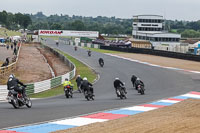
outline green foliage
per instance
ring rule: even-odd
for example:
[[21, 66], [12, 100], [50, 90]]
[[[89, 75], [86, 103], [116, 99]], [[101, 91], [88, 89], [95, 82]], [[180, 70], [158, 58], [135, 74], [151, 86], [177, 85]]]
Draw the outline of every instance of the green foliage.
[[29, 15], [31, 18], [33, 23], [30, 25], [29, 25], [28, 29], [32, 30], [45, 29], [53, 29], [72, 30], [78, 30], [83, 31], [81, 30], [95, 31], [99, 31], [100, 33], [113, 34], [127, 34], [131, 35], [132, 33], [132, 19], [123, 19], [112, 17], [111, 18], [107, 17], [103, 17], [99, 16], [94, 18], [92, 17], [73, 16], [71, 17], [67, 15], [63, 15], [61, 14], [60, 16], [56, 14], [56, 15], [45, 16], [42, 12], [38, 12], [37, 14], [33, 15]]
[[10, 13], [5, 12], [7, 11], [4, 11], [0, 12], [0, 24], [4, 26], [9, 29], [14, 30], [18, 30], [16, 29], [22, 28], [26, 29], [27, 28], [29, 24], [31, 24], [32, 21], [30, 17], [29, 16], [29, 15], [18, 13], [14, 14]]
[[200, 32], [199, 31], [195, 31], [195, 30], [190, 29], [188, 30], [184, 30], [182, 33], [182, 37], [193, 38], [199, 38], [200, 36]]
[[198, 21], [191, 21], [193, 22], [185, 21], [180, 21], [176, 20], [174, 21], [168, 20], [166, 21], [167, 27], [171, 27], [169, 28], [170, 32], [174, 33], [178, 33], [182, 35], [182, 37], [189, 38], [199, 38], [200, 36], [200, 20]]

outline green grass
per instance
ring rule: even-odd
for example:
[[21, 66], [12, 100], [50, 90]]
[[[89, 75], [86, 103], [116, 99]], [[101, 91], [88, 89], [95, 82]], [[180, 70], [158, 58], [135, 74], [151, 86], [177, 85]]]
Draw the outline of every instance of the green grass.
[[6, 37], [9, 36], [20, 36], [23, 35], [19, 32], [13, 31], [11, 31], [5, 28], [0, 28], [0, 36]]
[[89, 48], [92, 52], [93, 51], [101, 53], [107, 53], [116, 54], [123, 53], [125, 52], [114, 51], [110, 50], [106, 50], [94, 48], [92, 48], [85, 47], [83, 48], [88, 50]]
[[[41, 38], [50, 38], [54, 40], [59, 40], [60, 37], [58, 36], [41, 36]], [[70, 38], [71, 40], [72, 37], [61, 36], [61, 38]]]
[[[97, 75], [88, 67], [76, 59], [61, 51], [57, 50], [58, 51], [67, 57], [70, 61], [74, 63], [76, 67], [76, 73], [77, 75], [81, 75], [82, 78], [85, 77], [89, 78], [88, 79], [88, 81], [93, 82], [97, 77]], [[46, 91], [36, 94], [30, 95], [31, 98], [45, 98], [59, 95], [64, 94], [63, 88], [61, 84], [60, 86]], [[71, 80], [72, 84], [74, 84], [74, 90], [77, 90], [76, 81], [75, 83], [75, 78]]]

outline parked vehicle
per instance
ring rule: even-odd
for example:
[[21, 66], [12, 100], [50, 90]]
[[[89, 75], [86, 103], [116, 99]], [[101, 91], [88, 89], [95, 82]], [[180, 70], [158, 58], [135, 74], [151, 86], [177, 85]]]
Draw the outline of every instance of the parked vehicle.
[[32, 106], [32, 102], [29, 97], [25, 94], [25, 97], [23, 97], [21, 93], [19, 93], [13, 90], [9, 90], [7, 98], [8, 102], [9, 103], [13, 105], [13, 107], [17, 109], [25, 105], [29, 108], [33, 107]]

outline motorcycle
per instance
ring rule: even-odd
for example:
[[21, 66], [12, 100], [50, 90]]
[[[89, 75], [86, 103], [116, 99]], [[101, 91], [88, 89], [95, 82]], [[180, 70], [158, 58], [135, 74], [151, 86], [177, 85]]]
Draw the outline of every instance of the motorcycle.
[[56, 42], [57, 48], [59, 44], [59, 43], [57, 40]]
[[74, 50], [77, 51], [77, 46], [76, 47], [75, 45]]
[[144, 95], [145, 94], [144, 91], [145, 91], [144, 86], [140, 85], [138, 85], [137, 88], [138, 93], [141, 93], [139, 94]]
[[98, 63], [100, 64], [99, 65], [102, 67], [104, 66], [104, 62], [102, 61]]
[[91, 54], [91, 51], [88, 51], [88, 55], [90, 58]]
[[[121, 86], [122, 87], [118, 87], [116, 93], [117, 93], [117, 97], [120, 97], [120, 99], [126, 99], [127, 97], [126, 98], [125, 88], [126, 90], [125, 86]], [[125, 85], [125, 83], [123, 84]]]
[[22, 94], [17, 92], [13, 90], [9, 90], [7, 98], [8, 102], [8, 103], [12, 104], [15, 109], [17, 109], [25, 105], [29, 108], [33, 107], [32, 106], [32, 102], [29, 97], [25, 94], [25, 97], [23, 98]]
[[66, 98], [67, 98], [71, 97], [72, 99], [73, 95], [73, 91], [72, 93], [73, 86], [68, 85], [64, 87], [64, 90]]
[[86, 90], [84, 94], [86, 99], [89, 101], [92, 100], [94, 100], [94, 96], [92, 91], [90, 91], [91, 89], [90, 90]]

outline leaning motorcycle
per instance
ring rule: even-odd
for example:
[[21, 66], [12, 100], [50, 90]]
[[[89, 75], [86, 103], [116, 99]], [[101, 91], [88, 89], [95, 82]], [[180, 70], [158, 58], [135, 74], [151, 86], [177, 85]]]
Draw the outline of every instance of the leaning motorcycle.
[[[117, 93], [117, 97], [120, 97], [120, 99], [126, 99], [127, 97], [126, 98], [125, 88], [126, 90], [125, 86], [120, 86], [119, 88], [118, 86], [116, 93]], [[124, 82], [124, 84], [125, 84], [125, 83]]]
[[91, 93], [91, 89], [87, 90], [86, 90], [84, 94], [86, 99], [89, 101], [92, 100], [94, 100], [94, 96], [92, 92]]
[[98, 63], [100, 64], [99, 65], [102, 67], [104, 66], [104, 62], [102, 61]]
[[90, 58], [91, 54], [91, 51], [88, 51], [88, 55]]
[[138, 93], [141, 93], [139, 94], [144, 95], [145, 94], [144, 91], [145, 91], [144, 86], [140, 85], [138, 85], [137, 88]]
[[73, 95], [73, 91], [72, 93], [73, 86], [67, 85], [64, 87], [64, 90], [66, 98], [70, 98], [71, 97], [72, 99]]
[[25, 105], [29, 108], [33, 107], [32, 106], [32, 102], [29, 97], [25, 94], [25, 97], [22, 96], [22, 94], [17, 92], [13, 90], [9, 90], [7, 97], [8, 103], [12, 104], [14, 108], [18, 109], [19, 108]]

